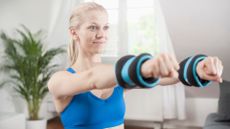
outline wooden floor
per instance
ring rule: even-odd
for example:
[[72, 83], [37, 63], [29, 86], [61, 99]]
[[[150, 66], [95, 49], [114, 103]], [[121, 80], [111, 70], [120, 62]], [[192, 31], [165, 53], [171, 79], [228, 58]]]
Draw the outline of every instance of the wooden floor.
[[[49, 120], [47, 125], [47, 129], [64, 129], [59, 118], [60, 117], [56, 117], [53, 119]], [[129, 126], [125, 125], [125, 129], [153, 129], [151, 128], [141, 127], [137, 127]], [[177, 128], [180, 129], [203, 129], [201, 128]]]
[[60, 117], [56, 117], [50, 120], [48, 120], [47, 127], [47, 129], [64, 129], [59, 118]]
[[[47, 129], [64, 129], [61, 123], [59, 118], [57, 116], [56, 118], [49, 120], [47, 125]], [[152, 129], [150, 128], [136, 127], [129, 126], [125, 126], [125, 129]]]

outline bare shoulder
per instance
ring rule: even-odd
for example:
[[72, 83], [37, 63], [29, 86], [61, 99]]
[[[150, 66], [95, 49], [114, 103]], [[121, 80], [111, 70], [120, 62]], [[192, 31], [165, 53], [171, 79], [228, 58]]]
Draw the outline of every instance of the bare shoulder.
[[62, 71], [55, 72], [51, 77], [48, 82], [48, 86], [49, 90], [52, 90], [56, 85], [61, 83], [63, 79], [64, 79], [69, 76], [71, 75], [66, 71], [64, 70], [60, 70]]
[[58, 71], [53, 74], [50, 79], [56, 79], [54, 80], [59, 79], [62, 77], [68, 76], [69, 74], [70, 73], [64, 70], [60, 71]]

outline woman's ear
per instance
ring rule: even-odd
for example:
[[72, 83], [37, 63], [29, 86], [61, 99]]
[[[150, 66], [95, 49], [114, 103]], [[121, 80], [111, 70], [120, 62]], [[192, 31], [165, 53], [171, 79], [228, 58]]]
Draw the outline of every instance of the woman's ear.
[[79, 37], [76, 31], [77, 30], [73, 28], [69, 28], [70, 36], [71, 34], [72, 39], [77, 40], [79, 39]]

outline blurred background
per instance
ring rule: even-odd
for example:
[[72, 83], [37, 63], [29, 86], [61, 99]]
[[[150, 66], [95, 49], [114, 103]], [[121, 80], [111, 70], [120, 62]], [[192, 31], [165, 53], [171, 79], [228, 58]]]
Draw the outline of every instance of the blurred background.
[[[68, 21], [70, 12], [74, 6], [82, 2], [93, 1], [103, 5], [108, 10], [110, 27], [109, 40], [103, 55], [103, 62], [113, 64], [117, 58], [128, 53], [137, 54], [143, 52], [148, 52], [154, 55], [164, 52], [170, 53], [176, 56], [179, 62], [189, 56], [201, 53], [213, 56], [218, 56], [223, 62], [224, 68], [223, 79], [229, 81], [230, 79], [230, 60], [229, 56], [230, 46], [230, 16], [229, 0], [140, 0], [50, 0], [0, 0], [0, 30], [5, 33], [13, 39], [21, 38], [16, 29], [24, 28], [20, 24], [24, 25], [33, 33], [43, 30], [43, 35], [40, 39], [45, 51], [57, 47], [65, 49], [70, 41], [68, 30]], [[177, 86], [159, 87], [149, 90], [137, 90], [127, 93], [125, 100], [127, 108], [126, 119], [126, 124], [127, 128], [189, 128], [195, 128], [199, 129], [204, 127], [207, 116], [211, 113], [218, 111], [219, 89], [219, 84], [213, 82], [210, 87], [200, 88], [186, 87], [179, 83]], [[26, 119], [29, 115], [25, 99], [19, 93], [15, 91], [12, 84], [8, 84], [0, 87], [0, 129], [9, 129], [13, 128], [22, 129], [26, 129]], [[39, 116], [48, 121], [48, 126], [55, 123], [60, 124], [53, 104], [51, 95], [47, 93], [42, 100], [39, 112]], [[68, 66], [66, 52], [56, 56], [52, 59], [51, 64], [57, 64], [56, 71], [64, 69]], [[6, 64], [5, 57], [4, 40], [0, 39], [0, 61], [1, 65]], [[1, 70], [0, 75], [2, 82], [8, 78], [7, 74]]]

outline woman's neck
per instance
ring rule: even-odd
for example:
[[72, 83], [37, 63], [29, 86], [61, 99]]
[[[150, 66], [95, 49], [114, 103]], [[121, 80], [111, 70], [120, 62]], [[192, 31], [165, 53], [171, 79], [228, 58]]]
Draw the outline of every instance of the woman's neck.
[[78, 71], [84, 71], [88, 69], [93, 67], [96, 63], [101, 63], [101, 58], [99, 54], [91, 56], [84, 56], [80, 54], [79, 54], [77, 58], [77, 60], [71, 67]]

